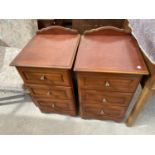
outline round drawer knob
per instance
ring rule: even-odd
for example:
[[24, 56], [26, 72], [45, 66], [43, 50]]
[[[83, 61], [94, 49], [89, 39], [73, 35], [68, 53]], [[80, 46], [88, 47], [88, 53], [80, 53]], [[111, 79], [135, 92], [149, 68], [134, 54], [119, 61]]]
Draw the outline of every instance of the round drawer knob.
[[101, 109], [100, 114], [103, 115], [104, 113], [103, 109], [102, 111]]
[[105, 103], [107, 102], [106, 98], [103, 98], [102, 102]]
[[110, 87], [110, 83], [107, 81], [106, 80], [105, 85], [106, 87]]
[[45, 80], [45, 76], [43, 74], [40, 78], [40, 80]]
[[52, 108], [56, 107], [55, 106], [54, 102], [52, 105]]
[[47, 93], [48, 97], [49, 96], [52, 94], [49, 90]]

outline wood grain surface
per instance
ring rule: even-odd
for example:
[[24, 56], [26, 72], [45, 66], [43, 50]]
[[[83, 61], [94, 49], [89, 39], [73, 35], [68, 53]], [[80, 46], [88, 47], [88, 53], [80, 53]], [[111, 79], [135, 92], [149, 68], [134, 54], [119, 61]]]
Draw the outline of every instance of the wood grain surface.
[[55, 27], [46, 28], [38, 32], [39, 33], [32, 38], [32, 39], [21, 52], [14, 60], [11, 64], [11, 65], [15, 66], [34, 67], [44, 67], [63, 68], [72, 68], [73, 63], [78, 45], [80, 37], [80, 36], [76, 31], [68, 29], [62, 28], [59, 27], [61, 26], [53, 26]]
[[137, 45], [136, 42], [132, 36], [124, 31], [117, 28], [109, 27], [103, 27], [105, 28], [100, 28], [93, 30], [87, 31], [81, 38], [81, 39], [75, 64], [74, 70], [77, 71], [99, 72], [109, 73], [138, 74], [148, 74], [148, 73], [147, 69]]

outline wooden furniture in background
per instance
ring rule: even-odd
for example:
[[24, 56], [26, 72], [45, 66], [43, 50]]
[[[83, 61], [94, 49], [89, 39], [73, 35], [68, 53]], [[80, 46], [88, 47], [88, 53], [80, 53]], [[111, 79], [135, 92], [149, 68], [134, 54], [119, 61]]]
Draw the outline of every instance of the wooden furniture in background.
[[81, 32], [81, 34], [86, 30], [94, 29], [99, 27], [106, 26], [114, 26], [120, 28], [122, 28], [124, 24], [124, 21], [126, 20], [122, 19], [73, 19], [72, 22], [72, 27], [73, 29], [77, 29], [80, 34]]
[[30, 91], [30, 95], [35, 104], [39, 107], [42, 112], [50, 112], [66, 114], [73, 115], [73, 116], [77, 114], [72, 79], [72, 68], [76, 53], [77, 48], [79, 43], [80, 36], [76, 30], [72, 30], [58, 26], [54, 26], [52, 27], [46, 28], [39, 31], [37, 33], [27, 45], [21, 52], [13, 61], [10, 65], [16, 66], [16, 67], [24, 81], [25, 86]]
[[130, 33], [125, 32], [124, 30], [112, 27], [102, 27], [94, 30], [86, 31], [81, 38], [80, 45], [78, 50], [74, 68], [74, 70], [77, 74], [78, 88], [80, 107], [80, 114], [82, 118], [91, 119], [108, 119], [120, 122], [124, 117], [129, 104], [132, 97], [142, 76], [148, 73], [147, 69], [137, 45], [135, 40]]
[[155, 65], [151, 63], [149, 59], [145, 56], [144, 55], [144, 59], [147, 65], [150, 72], [150, 75], [145, 77], [142, 82], [143, 82], [142, 85], [142, 91], [136, 102], [134, 107], [126, 122], [127, 127], [128, 126], [132, 126], [134, 122], [138, 116], [144, 106], [147, 102], [147, 101], [155, 89]]
[[71, 28], [72, 24], [72, 20], [70, 19], [40, 19], [36, 20], [38, 21], [38, 29], [47, 28], [45, 27], [54, 26], [60, 26], [67, 27]]
[[38, 22], [38, 29], [41, 29], [49, 26], [53, 26], [57, 25], [71, 28], [76, 29], [82, 34], [85, 30], [88, 30], [104, 26], [114, 26], [119, 28], [123, 28], [124, 26], [125, 20], [123, 19], [39, 19], [37, 20]]
[[[148, 77], [148, 75], [144, 76], [143, 77], [142, 81], [141, 82], [142, 90], [140, 96], [139, 96], [137, 101], [136, 101], [135, 105], [127, 119], [126, 124], [128, 126], [132, 126], [142, 109], [147, 102], [147, 101], [152, 94], [155, 89], [155, 65], [151, 63], [151, 61], [144, 55], [142, 50], [139, 47], [139, 49], [143, 55], [144, 59], [145, 62], [147, 66], [150, 73]], [[129, 26], [129, 24], [128, 20], [125, 20], [124, 25], [124, 29], [129, 32], [130, 32], [131, 34], [132, 30]], [[137, 41], [137, 46], [139, 46], [138, 43]]]

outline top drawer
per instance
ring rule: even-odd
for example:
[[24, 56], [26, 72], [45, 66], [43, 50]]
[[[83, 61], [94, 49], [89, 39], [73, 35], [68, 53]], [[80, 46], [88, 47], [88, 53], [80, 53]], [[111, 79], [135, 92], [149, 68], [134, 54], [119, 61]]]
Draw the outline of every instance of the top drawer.
[[129, 92], [134, 92], [141, 78], [141, 76], [128, 75], [114, 74], [109, 74], [91, 73], [78, 73], [78, 81], [79, 87], [87, 89], [101, 90], [112, 91]]
[[38, 84], [46, 84], [55, 85], [66, 86], [70, 86], [71, 80], [70, 82], [69, 72], [66, 70], [46, 69], [48, 68], [29, 68], [23, 67], [19, 67], [17, 68], [25, 83]]

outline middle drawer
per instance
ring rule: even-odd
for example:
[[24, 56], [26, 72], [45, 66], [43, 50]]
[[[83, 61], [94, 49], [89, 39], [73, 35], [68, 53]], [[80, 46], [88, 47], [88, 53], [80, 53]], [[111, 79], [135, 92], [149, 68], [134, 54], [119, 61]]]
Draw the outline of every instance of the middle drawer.
[[71, 87], [54, 86], [50, 87], [50, 86], [43, 85], [27, 84], [26, 86], [29, 90], [32, 96], [37, 97], [42, 97], [54, 99], [73, 99], [73, 91]]
[[130, 102], [132, 95], [132, 93], [126, 93], [114, 92], [110, 92], [94, 90], [81, 90], [81, 102], [84, 102], [84, 104], [90, 103], [89, 104], [103, 105], [120, 106], [128, 106]]

